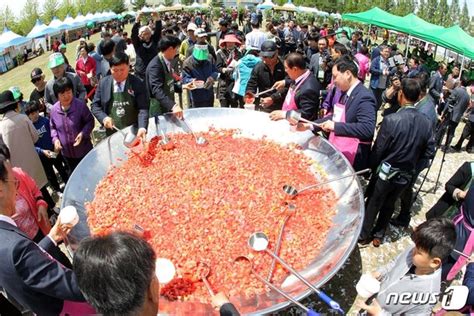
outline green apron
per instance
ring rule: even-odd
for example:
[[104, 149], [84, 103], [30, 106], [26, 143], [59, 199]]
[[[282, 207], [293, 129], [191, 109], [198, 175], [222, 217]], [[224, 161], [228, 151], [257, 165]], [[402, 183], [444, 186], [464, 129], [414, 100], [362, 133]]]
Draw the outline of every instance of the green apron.
[[[168, 68], [163, 58], [165, 58], [159, 53], [159, 60], [161, 63], [165, 72], [165, 84], [163, 85], [163, 89], [166, 96], [167, 96], [174, 101], [174, 78]], [[151, 96], [150, 101], [149, 116], [152, 117], [158, 114], [159, 115], [163, 114], [168, 111], [161, 106], [158, 100], [152, 97]]]
[[[129, 93], [129, 83], [126, 79], [125, 86], [122, 92], [114, 92], [115, 83], [113, 82], [111, 87], [112, 91], [112, 99], [109, 105], [108, 111], [110, 116], [113, 120], [115, 125], [118, 129], [122, 129], [133, 124], [137, 124], [138, 120], [138, 110], [135, 104], [134, 96]], [[116, 130], [107, 130], [107, 135], [113, 134]]]

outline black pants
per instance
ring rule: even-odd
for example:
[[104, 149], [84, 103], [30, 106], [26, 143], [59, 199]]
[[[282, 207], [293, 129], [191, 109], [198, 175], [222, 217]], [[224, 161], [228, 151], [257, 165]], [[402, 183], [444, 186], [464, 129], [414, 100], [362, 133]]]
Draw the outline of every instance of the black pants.
[[447, 136], [446, 145], [449, 146], [450, 146], [451, 143], [453, 138], [454, 138], [455, 131], [459, 123], [460, 122], [449, 121], [449, 124], [447, 130]]
[[208, 101], [201, 102], [197, 102], [193, 100], [191, 100], [192, 104], [192, 108], [210, 107], [214, 107], [214, 97], [212, 97], [212, 99]]
[[55, 191], [59, 191], [60, 189], [59, 183], [55, 172], [53, 168], [54, 167], [60, 175], [64, 183], [66, 183], [69, 177], [64, 162], [63, 158], [60, 153], [56, 158], [47, 158], [46, 156], [42, 155], [39, 156], [47, 177], [48, 181], [51, 186]]
[[[72, 269], [72, 265], [70, 261], [66, 255], [62, 252], [58, 246], [51, 248], [48, 253], [65, 267], [71, 269]], [[34, 243], [38, 243], [45, 237], [40, 228], [37, 234], [33, 239]]]
[[407, 224], [408, 225], [411, 219], [411, 209], [415, 201], [413, 200], [414, 196], [414, 186], [418, 177], [419, 173], [412, 177], [412, 179], [408, 185], [402, 192], [400, 196], [400, 211], [397, 219], [402, 222]]
[[469, 138], [469, 140], [466, 147], [466, 151], [472, 151], [474, 148], [474, 122], [468, 121], [465, 125], [463, 129], [462, 134], [457, 143], [455, 146], [460, 150], [464, 141], [464, 140]]
[[[381, 239], [384, 237], [386, 229], [393, 214], [396, 200], [399, 198], [402, 192], [409, 184], [411, 180], [398, 175], [389, 180], [383, 180], [378, 177], [378, 175], [374, 175], [370, 182], [374, 182], [373, 189], [370, 196], [368, 196], [365, 215], [362, 229], [359, 239], [367, 239], [372, 236]], [[377, 221], [374, 228], [373, 225], [377, 217]]]
[[64, 157], [64, 161], [68, 172], [69, 178], [73, 172], [82, 159], [84, 157], [78, 158], [74, 158]]

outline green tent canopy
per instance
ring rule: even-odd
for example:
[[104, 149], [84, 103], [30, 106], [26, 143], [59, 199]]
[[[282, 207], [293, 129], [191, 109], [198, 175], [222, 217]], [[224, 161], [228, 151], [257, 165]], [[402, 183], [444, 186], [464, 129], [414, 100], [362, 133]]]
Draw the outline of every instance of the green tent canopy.
[[440, 32], [438, 32], [434, 35], [436, 39], [435, 43], [449, 48], [453, 50], [458, 53], [462, 54], [471, 59], [474, 59], [474, 38], [468, 34], [462, 29], [458, 25], [454, 25], [453, 27], [447, 28]]
[[343, 14], [342, 18], [348, 20], [369, 24], [404, 33], [441, 46], [464, 55], [469, 58], [474, 59], [474, 38], [469, 35], [456, 25], [447, 29], [443, 27], [428, 22], [411, 13], [403, 17], [393, 15], [377, 7], [364, 12]]
[[370, 10], [358, 13], [351, 13], [343, 14], [342, 17], [343, 19], [374, 25], [385, 28], [392, 29], [393, 26], [402, 24], [401, 17], [391, 14], [377, 7], [370, 9]]

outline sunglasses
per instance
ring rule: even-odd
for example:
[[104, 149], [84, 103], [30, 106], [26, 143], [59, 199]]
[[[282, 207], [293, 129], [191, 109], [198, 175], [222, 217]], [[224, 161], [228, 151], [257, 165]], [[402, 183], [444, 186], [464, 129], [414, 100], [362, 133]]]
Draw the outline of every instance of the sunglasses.
[[33, 83], [33, 84], [41, 80], [41, 77], [37, 77], [39, 78], [35, 78], [30, 81]]

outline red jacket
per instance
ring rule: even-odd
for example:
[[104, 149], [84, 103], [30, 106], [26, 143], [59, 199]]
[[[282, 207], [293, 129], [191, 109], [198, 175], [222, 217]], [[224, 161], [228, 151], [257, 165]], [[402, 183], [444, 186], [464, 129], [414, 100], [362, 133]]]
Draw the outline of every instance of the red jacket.
[[49, 232], [51, 228], [50, 222], [48, 220], [38, 221], [38, 210], [39, 206], [43, 205], [47, 207], [47, 203], [43, 199], [42, 194], [38, 188], [34, 180], [26, 173], [20, 168], [14, 167], [13, 172], [15, 177], [19, 182], [19, 186], [17, 192], [17, 194], [21, 195], [27, 202], [31, 210], [39, 228], [41, 229], [42, 233], [46, 236]]
[[88, 57], [85, 64], [83, 58], [79, 56], [76, 62], [76, 71], [80, 78], [82, 83], [85, 85], [91, 85], [90, 80], [87, 76], [87, 74], [91, 73], [93, 77], [94, 76], [96, 75], [96, 62], [93, 57], [88, 56]]

